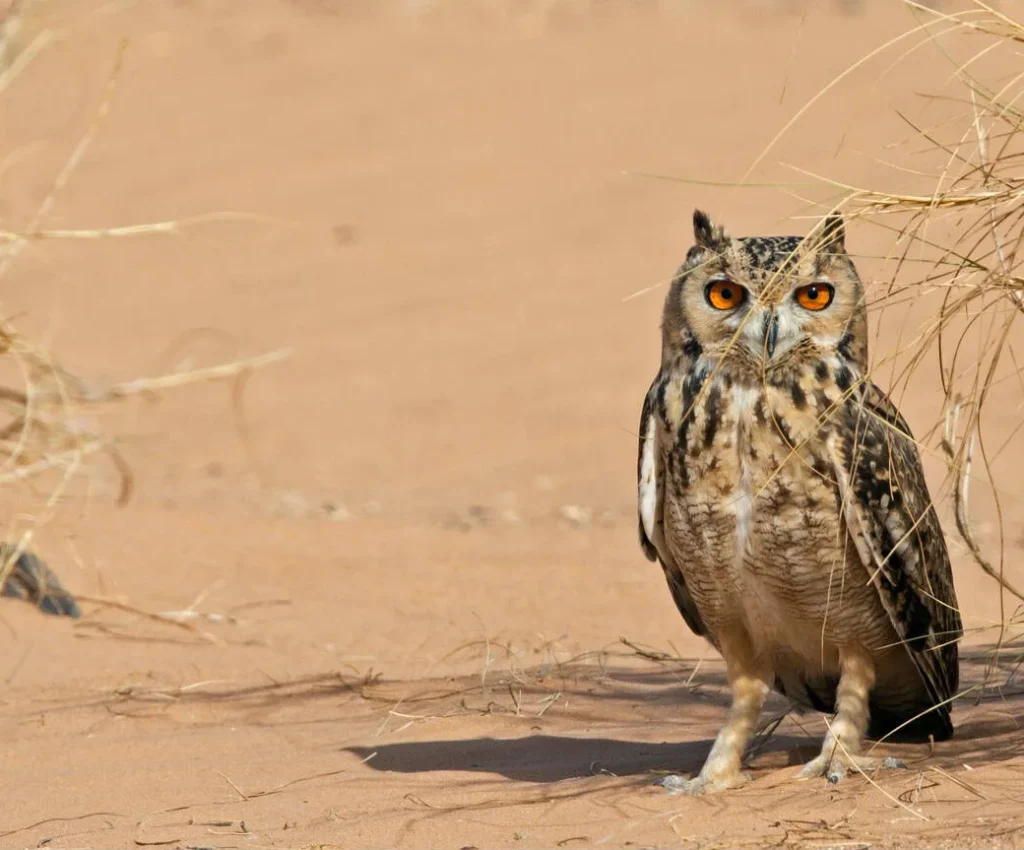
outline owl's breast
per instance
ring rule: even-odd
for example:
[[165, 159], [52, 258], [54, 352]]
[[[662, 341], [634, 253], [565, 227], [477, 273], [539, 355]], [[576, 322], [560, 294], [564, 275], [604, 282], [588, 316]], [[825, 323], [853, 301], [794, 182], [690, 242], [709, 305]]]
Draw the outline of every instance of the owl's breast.
[[779, 618], [816, 619], [837, 563], [844, 563], [843, 529], [836, 485], [825, 453], [827, 429], [822, 428], [815, 404], [803, 394], [803, 405], [794, 404], [792, 391], [770, 386], [747, 386], [721, 381], [710, 384], [692, 404], [691, 421], [676, 430], [675, 446], [665, 454], [666, 485], [665, 516], [666, 541], [709, 628], [736, 616], [758, 620]]

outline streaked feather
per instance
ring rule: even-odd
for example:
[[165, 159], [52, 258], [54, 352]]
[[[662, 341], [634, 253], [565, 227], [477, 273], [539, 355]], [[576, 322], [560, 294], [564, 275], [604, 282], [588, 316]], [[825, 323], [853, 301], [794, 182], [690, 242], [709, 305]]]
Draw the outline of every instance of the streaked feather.
[[916, 446], [908, 425], [887, 396], [876, 386], [866, 381], [843, 407], [829, 442], [849, 530], [892, 624], [927, 688], [942, 726], [952, 733], [949, 701], [957, 691], [959, 673], [957, 641], [963, 634], [950, 563], [941, 527], [930, 497]]

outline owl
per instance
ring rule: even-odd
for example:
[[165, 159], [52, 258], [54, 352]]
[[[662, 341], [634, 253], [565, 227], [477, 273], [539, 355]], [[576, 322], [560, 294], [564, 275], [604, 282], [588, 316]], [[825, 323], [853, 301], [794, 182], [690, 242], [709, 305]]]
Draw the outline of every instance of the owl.
[[695, 241], [669, 290], [663, 311], [661, 366], [643, 402], [639, 434], [638, 501], [640, 545], [649, 559], [660, 562], [673, 599], [689, 628], [708, 639], [725, 659], [732, 705], [700, 774], [689, 781], [673, 776], [661, 783], [671, 790], [696, 795], [742, 784], [741, 759], [770, 689], [778, 690], [796, 709], [833, 714], [819, 755], [798, 774], [837, 782], [850, 772], [903, 766], [891, 759], [876, 760], [863, 755], [863, 738], [942, 739], [952, 735], [950, 704], [958, 688], [958, 643], [962, 630], [947, 550], [909, 427], [886, 394], [870, 381], [867, 366], [867, 319], [863, 287], [845, 247], [845, 224], [839, 215], [828, 216], [808, 237], [732, 238], [699, 209], [693, 216]]

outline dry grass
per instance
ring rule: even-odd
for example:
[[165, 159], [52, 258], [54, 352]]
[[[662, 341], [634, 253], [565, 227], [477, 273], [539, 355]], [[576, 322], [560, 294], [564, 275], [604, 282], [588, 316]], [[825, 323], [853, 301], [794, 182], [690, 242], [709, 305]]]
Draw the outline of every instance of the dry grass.
[[[1024, 311], [1024, 170], [1021, 166], [1024, 153], [1024, 74], [1005, 78], [1006, 52], [1016, 52], [1024, 41], [1024, 24], [981, 0], [973, 0], [967, 8], [948, 14], [905, 0], [921, 21], [900, 43], [936, 48], [949, 61], [950, 75], [946, 89], [922, 94], [930, 124], [901, 115], [913, 134], [910, 144], [928, 165], [919, 176], [930, 175], [931, 191], [916, 193], [882, 190], [827, 181], [845, 195], [840, 205], [849, 216], [888, 230], [895, 238], [887, 269], [885, 303], [892, 304], [932, 296], [938, 299], [939, 308], [909, 335], [900, 366], [892, 365], [891, 392], [905, 388], [923, 365], [937, 363], [946, 408], [937, 443], [948, 464], [957, 533], [976, 564], [999, 584], [1001, 619], [992, 636], [998, 645], [1019, 636], [1024, 589], [1005, 576], [1005, 551], [1015, 540], [1012, 519], [1004, 514], [1005, 494], [1013, 490], [1015, 472], [999, 462], [1001, 453], [1019, 437], [1024, 418], [997, 439], [1008, 413], [1018, 414], [1024, 401], [1024, 377], [1015, 348], [1015, 326]], [[983, 545], [971, 519], [972, 485], [990, 499], [998, 522], [996, 540]]]
[[[21, 379], [14, 385], [0, 385], [0, 487], [39, 478], [45, 484], [42, 508], [26, 513], [28, 525], [16, 533], [13, 521], [8, 524], [7, 536], [18, 539], [0, 567], [0, 586], [41, 525], [51, 517], [75, 476], [88, 471], [95, 455], [104, 455], [120, 475], [119, 503], [125, 502], [132, 493], [131, 471], [118, 452], [116, 437], [104, 432], [96, 422], [95, 411], [137, 396], [151, 396], [159, 392], [203, 381], [224, 380], [234, 381], [234, 401], [239, 407], [246, 378], [255, 369], [284, 359], [289, 352], [281, 350], [210, 367], [136, 379], [108, 386], [97, 386], [67, 370], [46, 348], [20, 333], [13, 322], [0, 316], [0, 369], [10, 365]], [[226, 218], [249, 218], [239, 213], [218, 213], [183, 221], [166, 221], [105, 229], [49, 230], [43, 228], [60, 195], [88, 151], [102, 125], [116, 91], [126, 46], [122, 44], [113, 64], [104, 96], [92, 120], [56, 176], [25, 228], [17, 232], [0, 227], [0, 282], [13, 270], [25, 245], [34, 240], [124, 238], [178, 233], [185, 225]], [[55, 36], [47, 29], [29, 38], [20, 37], [27, 0], [16, 0], [0, 20], [0, 98]], [[0, 151], [0, 180], [13, 152]], [[37, 491], [26, 496], [25, 504], [38, 502]]]

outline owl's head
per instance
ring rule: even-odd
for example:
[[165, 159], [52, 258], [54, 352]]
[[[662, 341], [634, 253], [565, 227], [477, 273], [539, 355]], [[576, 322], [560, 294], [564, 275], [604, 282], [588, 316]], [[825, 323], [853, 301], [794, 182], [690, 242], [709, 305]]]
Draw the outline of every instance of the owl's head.
[[666, 301], [663, 322], [663, 357], [682, 351], [746, 365], [764, 373], [798, 361], [805, 361], [837, 352], [852, 365], [866, 372], [866, 312], [863, 288], [852, 261], [845, 249], [845, 227], [840, 215], [830, 215], [806, 237], [762, 237], [732, 238], [704, 212], [696, 210], [693, 217], [695, 242], [675, 278]]

